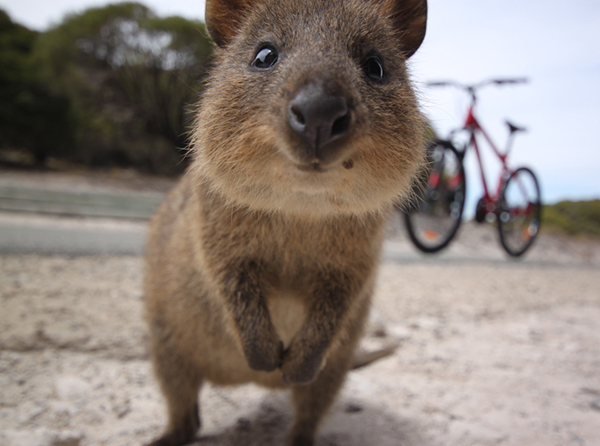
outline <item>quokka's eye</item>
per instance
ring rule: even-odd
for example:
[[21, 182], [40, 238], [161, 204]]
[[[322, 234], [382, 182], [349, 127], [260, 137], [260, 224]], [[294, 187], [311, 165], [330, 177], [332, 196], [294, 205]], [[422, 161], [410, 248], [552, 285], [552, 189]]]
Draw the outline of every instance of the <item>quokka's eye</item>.
[[382, 62], [380, 58], [375, 55], [373, 55], [366, 58], [362, 64], [362, 68], [366, 76], [371, 80], [377, 82], [382, 82], [385, 78], [385, 74]]
[[263, 46], [257, 53], [251, 65], [256, 68], [263, 69], [267, 69], [273, 67], [277, 63], [278, 59], [278, 54], [276, 50], [271, 46]]

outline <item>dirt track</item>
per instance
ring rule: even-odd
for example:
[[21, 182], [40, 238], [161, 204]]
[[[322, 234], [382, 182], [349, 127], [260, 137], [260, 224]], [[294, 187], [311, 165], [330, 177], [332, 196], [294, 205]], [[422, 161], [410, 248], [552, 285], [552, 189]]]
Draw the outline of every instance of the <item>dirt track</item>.
[[[397, 236], [391, 244], [400, 254], [382, 266], [374, 303], [373, 331], [384, 327], [386, 337], [367, 336], [367, 347], [399, 339], [402, 343], [394, 355], [351, 374], [320, 435], [318, 446], [509, 445], [600, 445], [600, 246], [596, 243], [584, 243], [543, 236], [529, 257], [517, 263], [505, 260], [489, 228], [467, 228], [445, 258], [434, 260], [415, 258], [405, 240]], [[147, 359], [141, 315], [142, 260], [138, 257], [47, 257], [32, 255], [5, 255], [0, 260], [0, 446], [141, 445], [159, 433], [164, 424], [163, 407]], [[280, 445], [292, 418], [285, 394], [248, 386], [235, 389], [205, 387], [202, 396], [203, 427], [198, 445]]]

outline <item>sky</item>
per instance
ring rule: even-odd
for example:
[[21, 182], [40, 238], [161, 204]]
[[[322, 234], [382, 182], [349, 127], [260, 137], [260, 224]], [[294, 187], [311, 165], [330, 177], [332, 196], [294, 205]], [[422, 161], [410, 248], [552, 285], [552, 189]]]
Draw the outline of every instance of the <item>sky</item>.
[[[425, 113], [441, 136], [462, 123], [469, 101], [466, 95], [457, 90], [427, 88], [426, 81], [452, 79], [465, 84], [492, 78], [527, 77], [528, 84], [502, 87], [489, 87], [481, 91], [476, 109], [479, 120], [499, 147], [504, 148], [507, 135], [505, 119], [528, 128], [527, 133], [517, 135], [509, 159], [510, 167], [529, 166], [539, 175], [544, 202], [552, 203], [565, 199], [580, 200], [600, 198], [600, 139], [597, 135], [600, 119], [600, 0], [429, 0], [428, 30], [424, 43], [410, 62], [410, 68]], [[100, 0], [0, 0], [0, 7], [6, 10], [14, 21], [41, 31], [59, 23], [66, 14], [112, 3]], [[142, 0], [160, 16], [178, 15], [191, 19], [203, 19], [204, 0]], [[466, 157], [468, 189], [467, 209], [473, 208], [482, 191], [474, 153]], [[483, 147], [482, 151], [491, 189], [496, 187], [497, 166], [488, 147]]]

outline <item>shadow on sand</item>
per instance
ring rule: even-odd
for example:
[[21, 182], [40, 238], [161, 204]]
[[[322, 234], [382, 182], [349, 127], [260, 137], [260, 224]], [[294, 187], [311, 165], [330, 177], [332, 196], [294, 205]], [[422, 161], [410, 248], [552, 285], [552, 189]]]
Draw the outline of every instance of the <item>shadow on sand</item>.
[[[420, 426], [416, 422], [391, 413], [384, 408], [371, 405], [367, 402], [342, 396], [335, 404], [324, 421], [316, 442], [316, 446], [410, 446], [423, 445], [427, 443], [422, 436]], [[289, 399], [286, 393], [267, 395], [254, 410], [247, 415], [236, 420], [219, 432], [199, 433], [198, 439], [189, 446], [206, 446], [210, 445], [229, 446], [280, 446], [285, 444], [285, 439], [293, 421]]]

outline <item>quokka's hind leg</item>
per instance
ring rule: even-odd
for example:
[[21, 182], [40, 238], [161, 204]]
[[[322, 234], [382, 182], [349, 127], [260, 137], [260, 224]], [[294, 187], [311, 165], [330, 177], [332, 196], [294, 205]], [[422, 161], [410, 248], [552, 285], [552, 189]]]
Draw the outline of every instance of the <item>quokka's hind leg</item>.
[[352, 352], [348, 351], [328, 359], [325, 366], [314, 381], [307, 385], [298, 385], [293, 388], [292, 395], [295, 411], [295, 422], [288, 438], [288, 446], [313, 446], [315, 442], [315, 436], [320, 423], [327, 412], [344, 381], [345, 376], [351, 364]]
[[169, 421], [169, 425], [163, 436], [152, 442], [147, 446], [184, 446], [193, 440], [201, 425], [198, 400], [198, 394], [202, 384], [202, 378], [197, 369], [190, 364], [188, 360], [176, 351], [163, 345], [154, 345], [153, 357], [156, 375], [167, 403]]
[[171, 423], [167, 432], [159, 438], [148, 444], [148, 446], [182, 446], [186, 445], [194, 440], [196, 433], [200, 426], [199, 417], [199, 412], [198, 403], [196, 403], [193, 409], [187, 412], [184, 420], [182, 419], [177, 427], [173, 428]]

